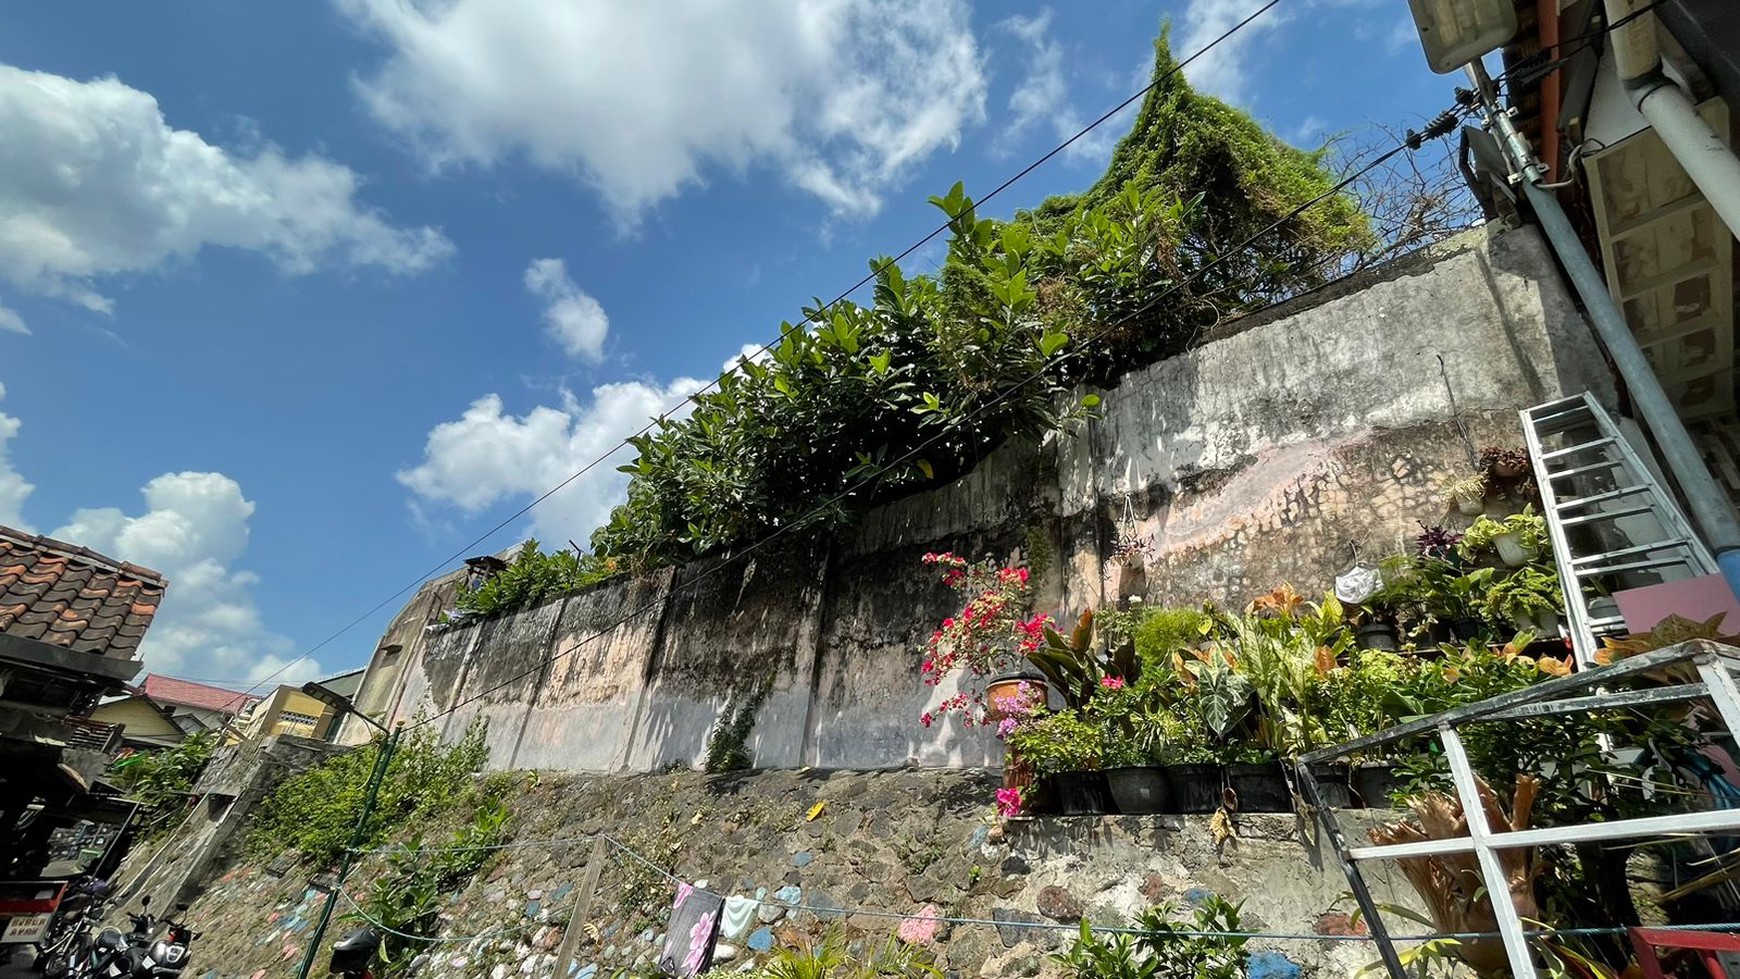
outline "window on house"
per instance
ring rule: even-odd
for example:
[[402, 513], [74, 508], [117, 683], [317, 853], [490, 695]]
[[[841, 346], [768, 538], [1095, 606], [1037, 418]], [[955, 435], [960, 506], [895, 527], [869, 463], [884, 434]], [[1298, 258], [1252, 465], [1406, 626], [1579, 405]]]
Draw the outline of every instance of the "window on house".
[[291, 711], [281, 711], [279, 715], [279, 722], [281, 726], [290, 727], [304, 727], [311, 731], [315, 728], [319, 720], [317, 716]]

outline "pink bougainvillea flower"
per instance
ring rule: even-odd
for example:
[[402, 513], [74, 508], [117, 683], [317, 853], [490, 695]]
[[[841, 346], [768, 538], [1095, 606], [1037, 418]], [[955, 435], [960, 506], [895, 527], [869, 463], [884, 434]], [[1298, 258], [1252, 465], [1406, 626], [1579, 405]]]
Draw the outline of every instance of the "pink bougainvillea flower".
[[1022, 808], [1022, 801], [1020, 788], [999, 788], [996, 792], [996, 803], [999, 813], [1003, 816], [1008, 817], [1018, 815]]
[[1101, 678], [1101, 686], [1106, 689], [1111, 690], [1122, 690], [1125, 686], [1125, 682], [1123, 678], [1112, 676], [1106, 676]]

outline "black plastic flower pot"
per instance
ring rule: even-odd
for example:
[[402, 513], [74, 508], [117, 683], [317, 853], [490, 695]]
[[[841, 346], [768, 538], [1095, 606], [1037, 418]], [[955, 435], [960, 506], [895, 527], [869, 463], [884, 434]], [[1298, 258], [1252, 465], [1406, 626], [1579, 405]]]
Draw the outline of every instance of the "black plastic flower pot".
[[1320, 763], [1307, 766], [1317, 785], [1319, 800], [1324, 806], [1337, 809], [1356, 808], [1356, 803], [1351, 784], [1351, 774], [1349, 766], [1344, 764]]
[[1051, 778], [1051, 788], [1056, 801], [1057, 811], [1062, 815], [1087, 815], [1114, 814], [1118, 812], [1111, 797], [1104, 771], [1079, 771], [1058, 773]]
[[1173, 811], [1172, 787], [1165, 769], [1155, 766], [1131, 766], [1106, 769], [1104, 774], [1112, 800], [1118, 812], [1122, 814], [1153, 814]]
[[1490, 631], [1483, 620], [1476, 618], [1461, 618], [1452, 620], [1449, 624], [1449, 628], [1452, 638], [1460, 642], [1469, 642], [1487, 637]]
[[1392, 797], [1402, 784], [1393, 765], [1382, 762], [1366, 762], [1355, 766], [1352, 772], [1351, 787], [1355, 797], [1365, 808], [1386, 809], [1393, 807]]
[[1227, 784], [1236, 798], [1237, 810], [1241, 812], [1293, 812], [1292, 797], [1280, 760], [1250, 764], [1230, 764], [1225, 767]]
[[1399, 641], [1394, 625], [1388, 622], [1366, 622], [1358, 627], [1355, 634], [1356, 644], [1360, 649], [1388, 651], [1396, 651], [1399, 647]]
[[1164, 765], [1163, 770], [1171, 791], [1171, 807], [1168, 812], [1189, 814], [1214, 812], [1222, 803], [1223, 771], [1221, 765], [1209, 763]]

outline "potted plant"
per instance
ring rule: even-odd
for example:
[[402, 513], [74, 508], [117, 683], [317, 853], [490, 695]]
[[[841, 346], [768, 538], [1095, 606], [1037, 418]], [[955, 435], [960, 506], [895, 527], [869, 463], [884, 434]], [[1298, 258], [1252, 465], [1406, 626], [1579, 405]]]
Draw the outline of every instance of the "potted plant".
[[1537, 514], [1531, 505], [1526, 505], [1522, 512], [1505, 517], [1499, 532], [1493, 536], [1492, 542], [1501, 560], [1510, 567], [1519, 568], [1537, 559], [1546, 543], [1546, 530], [1544, 518]]
[[1518, 628], [1549, 636], [1556, 634], [1563, 601], [1558, 576], [1551, 571], [1534, 566], [1521, 567], [1493, 583], [1484, 600], [1489, 618], [1496, 622], [1510, 622]]
[[1017, 665], [1006, 668], [994, 675], [985, 687], [986, 720], [994, 725], [1009, 717], [1018, 717], [1030, 712], [1033, 706], [1045, 707], [1048, 699], [1048, 686], [1044, 675], [1027, 661], [1023, 660]]
[[1528, 450], [1524, 446], [1509, 447], [1489, 446], [1480, 451], [1479, 464], [1483, 476], [1496, 481], [1510, 481], [1520, 479], [1531, 471], [1531, 462]]
[[1130, 741], [1107, 743], [1102, 761], [1105, 766], [1103, 774], [1113, 803], [1119, 813], [1129, 815], [1174, 812], [1172, 785], [1165, 769], [1157, 764], [1155, 756]]
[[1005, 707], [1024, 681], [1043, 704], [1046, 679], [1026, 656], [1044, 644], [1044, 630], [1050, 618], [1025, 614], [1031, 595], [1028, 569], [1020, 567], [1002, 567], [990, 561], [972, 562], [951, 553], [924, 554], [923, 563], [941, 570], [942, 582], [965, 597], [959, 610], [944, 619], [925, 641], [920, 672], [926, 686], [939, 687], [952, 680], [958, 691], [921, 715], [920, 723], [927, 728], [949, 713], [961, 713], [965, 726], [994, 724], [993, 713]]
[[1050, 788], [1052, 797], [1061, 815], [1073, 815], [1115, 813], [1101, 766], [1102, 751], [1101, 734], [1098, 726], [1083, 718], [1074, 710], [1066, 709], [1037, 716], [1022, 724], [1008, 735], [1007, 742]]
[[1158, 760], [1171, 795], [1171, 812], [1197, 814], [1214, 812], [1222, 805], [1224, 773], [1211, 748], [1199, 742], [1169, 742]]
[[[1116, 809], [1123, 814], [1146, 814], [1175, 811], [1171, 783], [1161, 763], [1173, 742], [1184, 740], [1184, 723], [1166, 708], [1155, 683], [1131, 684], [1118, 677], [1102, 677], [1100, 690], [1088, 705], [1087, 712], [1100, 725], [1104, 774]], [[1144, 676], [1153, 679], [1152, 671], [1144, 671]]]
[[1451, 506], [1464, 515], [1475, 516], [1483, 513], [1487, 491], [1486, 478], [1484, 473], [1475, 473], [1447, 481], [1444, 486], [1444, 492]]
[[1271, 750], [1248, 743], [1232, 743], [1221, 754], [1224, 765], [1226, 786], [1232, 793], [1238, 812], [1293, 812], [1293, 795], [1280, 757]]

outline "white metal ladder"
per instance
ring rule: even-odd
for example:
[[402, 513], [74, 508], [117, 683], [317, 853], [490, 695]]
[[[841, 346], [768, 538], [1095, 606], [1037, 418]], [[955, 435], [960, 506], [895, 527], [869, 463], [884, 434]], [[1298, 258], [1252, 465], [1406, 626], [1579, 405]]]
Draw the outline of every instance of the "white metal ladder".
[[1565, 592], [1567, 625], [1579, 669], [1592, 667], [1599, 636], [1623, 631], [1623, 621], [1616, 609], [1591, 614], [1586, 585], [1612, 590], [1715, 573], [1717, 565], [1676, 504], [1629, 445], [1610, 415], [1587, 393], [1523, 410], [1520, 414], [1557, 568]]

